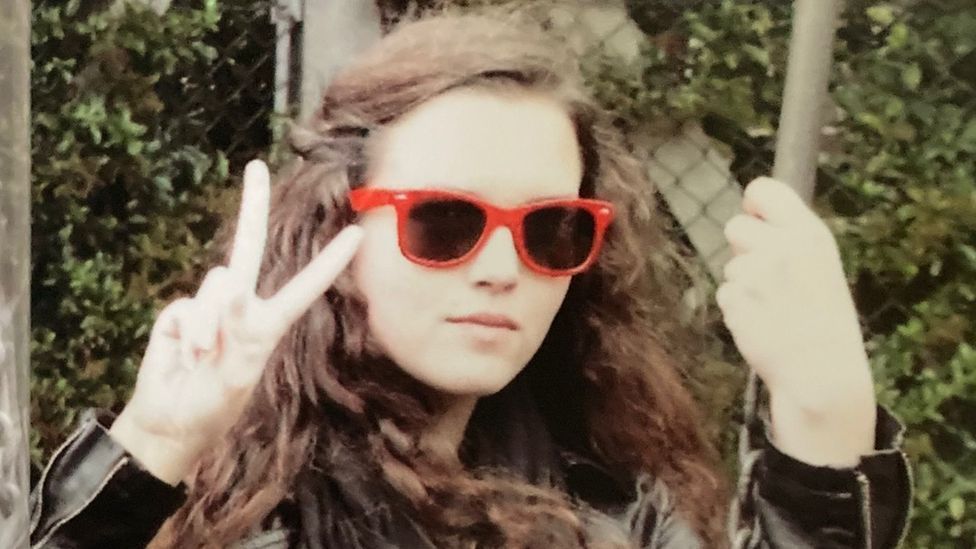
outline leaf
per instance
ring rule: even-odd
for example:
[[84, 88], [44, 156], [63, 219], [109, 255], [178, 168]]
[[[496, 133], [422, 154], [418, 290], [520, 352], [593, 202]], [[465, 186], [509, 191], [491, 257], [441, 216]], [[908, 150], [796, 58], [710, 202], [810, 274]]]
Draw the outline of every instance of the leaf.
[[906, 88], [911, 91], [916, 91], [921, 83], [922, 81], [922, 71], [918, 64], [912, 63], [905, 68], [902, 72], [902, 81]]
[[957, 142], [961, 149], [968, 152], [976, 153], [976, 117], [968, 122], [959, 135]]
[[950, 517], [958, 521], [963, 517], [965, 510], [965, 503], [961, 497], [955, 497], [949, 500], [948, 507]]
[[966, 263], [972, 270], [976, 271], [976, 248], [967, 244], [961, 243], [957, 245], [957, 248], [962, 255]]
[[893, 7], [889, 4], [881, 4], [867, 8], [866, 13], [869, 18], [875, 22], [884, 26], [888, 26], [895, 21], [895, 15]]
[[742, 47], [742, 51], [751, 59], [764, 67], [768, 67], [770, 64], [770, 51], [766, 48], [761, 48], [751, 44], [744, 44]]
[[910, 34], [908, 26], [903, 23], [897, 23], [891, 27], [888, 35], [887, 42], [889, 47], [896, 50], [904, 48], [908, 42]]

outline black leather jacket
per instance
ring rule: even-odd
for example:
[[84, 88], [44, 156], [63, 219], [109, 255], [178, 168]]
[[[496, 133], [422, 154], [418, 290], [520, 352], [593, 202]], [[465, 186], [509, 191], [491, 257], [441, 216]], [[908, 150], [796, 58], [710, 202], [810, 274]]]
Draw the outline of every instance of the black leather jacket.
[[[879, 408], [875, 452], [863, 457], [856, 468], [840, 469], [810, 466], [782, 454], [767, 439], [758, 441], [755, 465], [747, 468], [736, 504], [743, 510], [745, 528], [732, 526], [736, 547], [775, 548], [889, 548], [898, 546], [904, 537], [911, 496], [911, 480], [906, 457], [900, 449], [903, 426], [885, 410]], [[186, 499], [182, 487], [173, 488], [150, 475], [108, 435], [111, 414], [90, 412], [84, 417], [78, 430], [58, 449], [32, 493], [31, 548], [60, 549], [144, 547], [166, 519]], [[558, 457], [565, 489], [600, 511], [588, 524], [589, 534], [603, 540], [622, 535], [642, 548], [679, 549], [703, 547], [699, 538], [674, 512], [673, 501], [664, 485], [644, 475], [629, 482], [616, 477], [592, 460], [563, 450]], [[305, 485], [298, 483], [296, 494], [238, 544], [235, 549], [393, 548], [435, 548], [416, 524], [380, 505], [369, 510], [350, 508], [342, 493], [334, 501], [347, 504], [325, 504], [308, 494]], [[321, 535], [308, 536], [310, 528]]]

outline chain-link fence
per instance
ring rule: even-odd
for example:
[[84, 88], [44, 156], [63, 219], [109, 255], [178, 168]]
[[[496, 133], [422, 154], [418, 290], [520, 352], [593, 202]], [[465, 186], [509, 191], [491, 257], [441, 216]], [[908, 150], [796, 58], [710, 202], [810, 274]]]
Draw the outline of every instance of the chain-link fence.
[[186, 83], [180, 90], [165, 90], [160, 96], [180, 99], [173, 106], [173, 116], [196, 120], [194, 129], [199, 132], [205, 148], [222, 153], [229, 160], [229, 174], [240, 175], [248, 160], [268, 154], [279, 118], [275, 116], [276, 93], [288, 93], [288, 80], [276, 82], [276, 44], [279, 39], [273, 15], [281, 18], [272, 0], [251, 0], [246, 2], [229, 2], [220, 4], [221, 17], [215, 32], [207, 34], [206, 43], [215, 49], [216, 57], [198, 81]]
[[[976, 493], [976, 433], [972, 422], [976, 332], [972, 277], [976, 265], [974, 213], [976, 162], [973, 134], [976, 129], [976, 12], [970, 2], [925, 1], [849, 2], [838, 35], [830, 100], [824, 107], [823, 149], [813, 206], [829, 224], [839, 242], [872, 363], [880, 402], [893, 410], [908, 426], [905, 448], [915, 466], [916, 499], [909, 546], [927, 547], [971, 546], [976, 540], [976, 523], [970, 500]], [[602, 97], [622, 103], [621, 113], [676, 117], [667, 123], [648, 119], [636, 131], [646, 142], [649, 175], [713, 279], [711, 289], [721, 281], [721, 268], [730, 256], [721, 228], [739, 209], [742, 188], [754, 177], [772, 173], [774, 137], [789, 31], [789, 3], [747, 2], [700, 3], [676, 16], [665, 2], [637, 0], [618, 7], [580, 7], [572, 20], [591, 45], [626, 61], [600, 76], [614, 75], [615, 85]], [[726, 356], [736, 356], [729, 340], [716, 324]]]
[[[976, 434], [970, 418], [976, 407], [976, 360], [971, 345], [976, 338], [976, 289], [966, 281], [976, 273], [974, 183], [976, 172], [976, 11], [968, 0], [894, 0], [887, 2], [849, 2], [839, 31], [830, 101], [824, 107], [824, 144], [813, 205], [837, 236], [858, 307], [881, 402], [895, 410], [910, 428], [905, 448], [918, 465], [916, 480], [919, 494], [912, 543], [935, 547], [976, 541], [976, 519], [970, 503], [976, 494]], [[775, 1], [677, 2], [661, 0], [632, 0], [616, 2], [564, 2], [549, 12], [550, 22], [580, 54], [597, 97], [618, 115], [646, 160], [648, 173], [688, 246], [698, 254], [705, 276], [700, 294], [690, 301], [713, 317], [715, 362], [695, 375], [710, 385], [702, 395], [716, 422], [715, 435], [727, 455], [735, 448], [728, 424], [740, 421], [735, 396], [743, 384], [742, 366], [713, 304], [712, 293], [731, 254], [723, 234], [724, 223], [739, 212], [743, 187], [755, 177], [771, 173], [791, 20], [789, 3]], [[316, 77], [303, 67], [302, 45], [314, 37], [323, 55], [337, 55], [342, 33], [308, 36], [309, 5], [298, 0], [252, 0], [219, 5], [220, 14], [201, 41], [210, 49], [189, 73], [154, 83], [175, 140], [195, 143], [198, 152], [226, 162], [220, 173], [231, 174], [217, 198], [226, 201], [246, 160], [268, 154], [280, 136], [281, 121], [300, 110], [302, 81]], [[368, 34], [409, 7], [409, 2], [384, 1]], [[190, 11], [190, 3], [174, 2], [169, 12]], [[715, 378], [738, 389], [716, 391]], [[212, 220], [194, 233], [201, 237], [213, 228]], [[35, 18], [46, 14], [43, 3], [34, 9]], [[157, 287], [153, 296], [162, 299], [168, 292]], [[187, 278], [170, 287], [190, 287]], [[53, 426], [66, 429], [65, 419]]]

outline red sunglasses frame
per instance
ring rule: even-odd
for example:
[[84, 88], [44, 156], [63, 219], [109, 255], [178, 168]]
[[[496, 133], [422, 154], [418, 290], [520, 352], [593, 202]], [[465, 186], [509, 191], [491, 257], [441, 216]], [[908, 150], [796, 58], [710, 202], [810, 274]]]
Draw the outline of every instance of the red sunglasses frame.
[[[361, 212], [381, 206], [392, 205], [396, 208], [398, 244], [402, 254], [411, 261], [427, 267], [446, 268], [458, 265], [467, 261], [477, 254], [497, 227], [504, 226], [511, 231], [518, 255], [525, 265], [534, 271], [549, 276], [570, 276], [584, 271], [592, 265], [601, 249], [605, 232], [614, 216], [614, 206], [609, 202], [596, 199], [577, 198], [567, 199], [548, 199], [512, 208], [504, 208], [488, 203], [474, 195], [457, 191], [422, 189], [410, 189], [396, 190], [377, 188], [359, 188], [351, 191], [349, 197], [353, 211]], [[471, 249], [459, 258], [444, 261], [432, 260], [417, 256], [409, 251], [405, 241], [407, 214], [414, 205], [432, 199], [445, 198], [465, 201], [475, 205], [485, 212], [486, 222], [480, 236]], [[526, 215], [539, 209], [554, 206], [568, 206], [584, 209], [594, 216], [594, 237], [590, 252], [582, 264], [569, 269], [553, 269], [537, 263], [526, 248], [524, 240], [523, 221]]]

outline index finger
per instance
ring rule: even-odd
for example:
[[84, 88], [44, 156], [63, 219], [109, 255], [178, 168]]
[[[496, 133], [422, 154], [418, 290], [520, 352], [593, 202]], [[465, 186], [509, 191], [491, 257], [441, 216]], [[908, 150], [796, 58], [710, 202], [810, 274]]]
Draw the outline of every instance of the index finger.
[[267, 309], [270, 313], [268, 320], [280, 324], [276, 327], [282, 332], [302, 315], [330, 287], [335, 279], [353, 258], [363, 236], [362, 228], [351, 224], [344, 229], [318, 253], [314, 259], [272, 297], [267, 300]]
[[245, 284], [249, 290], [253, 290], [256, 286], [266, 243], [270, 195], [270, 176], [266, 164], [258, 159], [247, 163], [244, 174], [244, 181], [240, 211], [232, 247], [229, 268], [232, 274]]

